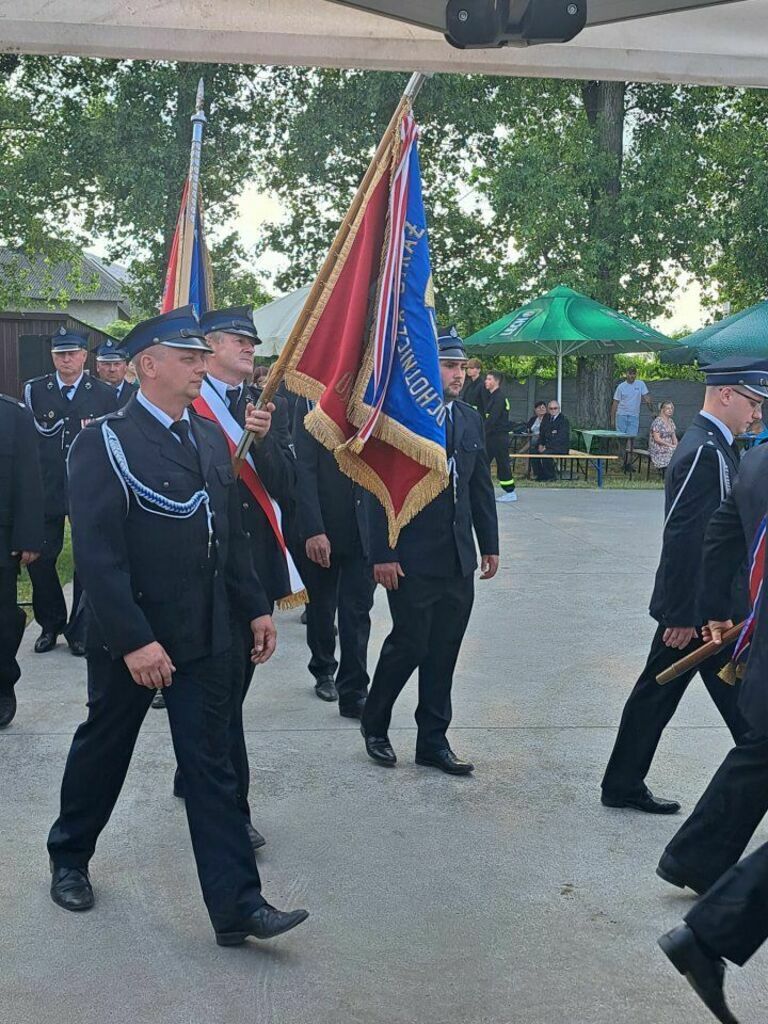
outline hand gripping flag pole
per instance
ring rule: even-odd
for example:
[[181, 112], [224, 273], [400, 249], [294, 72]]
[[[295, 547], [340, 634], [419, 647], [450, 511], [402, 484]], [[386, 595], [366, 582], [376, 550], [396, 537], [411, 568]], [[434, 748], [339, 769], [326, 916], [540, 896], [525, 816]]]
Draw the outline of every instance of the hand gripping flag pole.
[[[369, 192], [371, 183], [380, 170], [382, 163], [390, 159], [393, 138], [398, 130], [404, 116], [411, 108], [416, 97], [430, 75], [416, 72], [411, 77], [337, 233], [326, 258], [282, 351], [270, 371], [256, 408], [263, 408], [272, 400], [293, 359], [297, 348], [337, 262], [344, 252], [352, 227]], [[255, 434], [245, 431], [233, 458], [234, 475], [239, 475], [249, 449], [256, 441]]]

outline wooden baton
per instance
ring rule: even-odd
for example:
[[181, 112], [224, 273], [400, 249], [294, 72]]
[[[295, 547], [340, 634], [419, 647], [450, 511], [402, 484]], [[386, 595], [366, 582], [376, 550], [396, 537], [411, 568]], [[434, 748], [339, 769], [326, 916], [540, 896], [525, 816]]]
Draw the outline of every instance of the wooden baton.
[[701, 664], [737, 640], [744, 626], [744, 621], [733, 626], [723, 633], [721, 643], [717, 644], [713, 641], [709, 641], [693, 652], [674, 663], [656, 677], [656, 682], [660, 685], [667, 684], [686, 672], [697, 668]]

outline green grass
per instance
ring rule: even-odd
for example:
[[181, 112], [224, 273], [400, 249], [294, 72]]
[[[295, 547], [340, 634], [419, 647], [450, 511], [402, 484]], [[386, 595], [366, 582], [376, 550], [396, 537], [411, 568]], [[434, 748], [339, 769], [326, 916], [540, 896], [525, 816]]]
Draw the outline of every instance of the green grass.
[[[65, 527], [64, 545], [57, 562], [59, 577], [63, 586], [70, 582], [73, 576], [73, 563], [69, 522]], [[19, 603], [27, 606], [28, 619], [31, 618], [31, 582], [27, 570], [23, 569], [19, 577], [17, 588], [17, 599]]]

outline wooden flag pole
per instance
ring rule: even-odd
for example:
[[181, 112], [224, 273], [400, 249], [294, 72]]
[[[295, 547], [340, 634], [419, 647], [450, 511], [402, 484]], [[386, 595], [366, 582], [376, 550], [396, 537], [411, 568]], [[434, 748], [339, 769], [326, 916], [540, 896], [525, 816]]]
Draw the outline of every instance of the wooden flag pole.
[[[271, 368], [256, 408], [263, 408], [274, 396], [317, 302], [330, 276], [372, 180], [387, 150], [391, 137], [406, 109], [410, 107], [430, 75], [416, 72], [412, 75], [353, 199], [299, 315], [279, 356]], [[244, 460], [251, 446], [256, 441], [255, 434], [245, 431], [233, 457], [233, 469], [238, 476]]]
[[744, 626], [744, 621], [733, 626], [722, 634], [722, 643], [717, 644], [713, 641], [709, 641], [693, 652], [676, 662], [656, 677], [657, 684], [664, 685], [672, 681], [686, 672], [696, 668], [706, 660], [720, 652], [726, 647], [737, 640]]

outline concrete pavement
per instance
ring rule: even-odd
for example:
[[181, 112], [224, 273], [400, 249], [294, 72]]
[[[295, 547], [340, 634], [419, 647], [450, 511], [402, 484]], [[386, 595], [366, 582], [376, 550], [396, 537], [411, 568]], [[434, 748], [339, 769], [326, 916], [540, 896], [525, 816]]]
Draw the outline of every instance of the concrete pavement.
[[[197, 883], [182, 804], [170, 794], [174, 763], [165, 712], [150, 711], [121, 800], [91, 865], [98, 906], [85, 915], [69, 915], [49, 902], [45, 836], [57, 810], [58, 785], [73, 730], [84, 713], [84, 663], [61, 646], [45, 657], [30, 653], [36, 626], [26, 632], [17, 720], [0, 735], [0, 1024], [264, 1024], [560, 1024], [694, 1024], [709, 1018], [654, 944], [658, 934], [681, 918], [689, 899], [654, 877], [658, 855], [681, 819], [651, 818], [599, 806], [599, 782], [625, 698], [644, 660], [653, 629], [646, 612], [659, 544], [662, 492], [523, 489], [516, 505], [498, 506], [502, 528], [502, 570], [493, 582], [480, 582], [454, 692], [453, 746], [478, 765], [474, 778], [456, 780], [414, 765], [413, 683], [401, 698], [390, 734], [401, 761], [394, 772], [367, 760], [356, 726], [313, 695], [298, 612], [279, 614], [279, 653], [258, 675], [246, 707], [247, 739], [252, 760], [254, 821], [269, 841], [258, 857], [266, 894], [278, 906], [308, 906], [310, 922], [275, 942], [227, 950], [215, 946]], [[699, 682], [692, 685], [662, 742], [649, 785], [690, 809], [728, 747], [728, 735]], [[744, 971], [729, 971], [731, 999], [745, 1021], [762, 1019], [768, 997], [762, 951]], [[385, 599], [378, 593], [370, 659], [373, 665], [388, 623]]]

